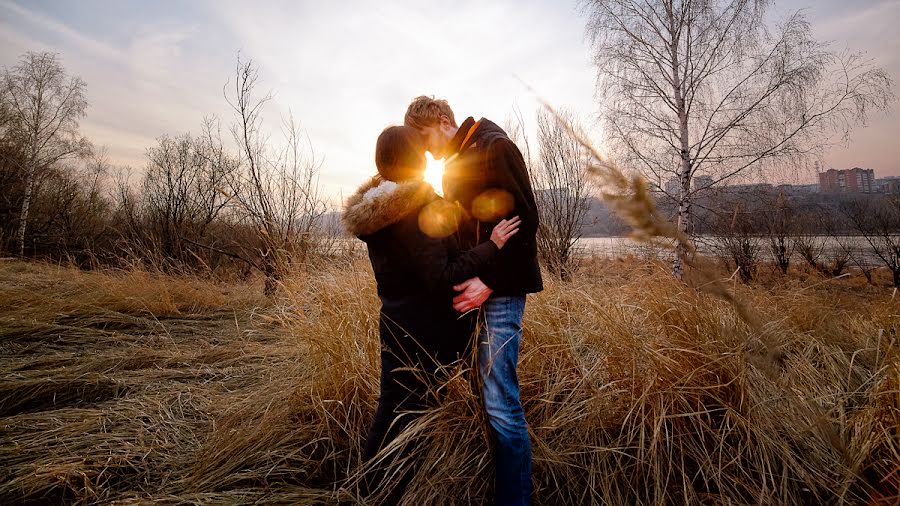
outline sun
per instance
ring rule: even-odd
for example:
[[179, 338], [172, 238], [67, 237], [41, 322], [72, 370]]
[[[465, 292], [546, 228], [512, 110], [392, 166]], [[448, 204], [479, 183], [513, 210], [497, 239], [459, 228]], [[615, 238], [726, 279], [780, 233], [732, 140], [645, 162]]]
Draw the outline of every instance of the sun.
[[426, 152], [427, 161], [424, 176], [424, 180], [432, 186], [435, 192], [442, 196], [442, 181], [444, 170], [444, 164], [443, 160], [435, 160], [430, 152]]

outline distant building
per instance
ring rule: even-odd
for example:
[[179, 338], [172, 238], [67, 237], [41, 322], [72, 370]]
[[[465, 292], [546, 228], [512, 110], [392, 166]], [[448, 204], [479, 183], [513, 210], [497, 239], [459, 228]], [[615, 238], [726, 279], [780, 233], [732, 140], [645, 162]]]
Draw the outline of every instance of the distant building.
[[900, 179], [890, 179], [888, 180], [883, 180], [881, 183], [879, 188], [881, 193], [891, 195], [895, 195], [900, 194]]
[[880, 179], [876, 179], [874, 184], [876, 193], [877, 192], [890, 195], [900, 194], [900, 176], [888, 176]]
[[679, 177], [673, 177], [666, 181], [665, 186], [665, 191], [668, 195], [676, 197], [680, 195], [681, 191], [681, 182]]
[[804, 184], [800, 185], [794, 184], [781, 184], [775, 187], [775, 190], [789, 195], [794, 194], [803, 194], [818, 193], [819, 185], [817, 184]]
[[693, 178], [693, 191], [695, 191], [711, 187], [714, 181], [711, 176], [704, 175], [700, 175]]
[[843, 170], [830, 169], [827, 171], [819, 173], [819, 184], [821, 193], [832, 194], [866, 194], [875, 193], [877, 188], [875, 182], [874, 170], [856, 167], [851, 169]]
[[745, 184], [729, 185], [727, 188], [729, 192], [746, 194], [753, 193], [757, 194], [766, 193], [772, 193], [775, 188], [772, 184], [766, 183], [752, 183], [750, 184]]

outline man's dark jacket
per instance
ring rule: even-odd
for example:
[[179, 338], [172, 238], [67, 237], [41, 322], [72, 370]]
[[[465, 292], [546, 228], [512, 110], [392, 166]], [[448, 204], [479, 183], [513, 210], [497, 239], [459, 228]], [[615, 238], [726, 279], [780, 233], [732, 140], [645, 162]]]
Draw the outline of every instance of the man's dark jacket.
[[[498, 125], [484, 118], [477, 123], [470, 116], [462, 124], [449, 146], [450, 156], [446, 159], [443, 183], [444, 196], [448, 200], [459, 203], [465, 212], [458, 234], [460, 247], [466, 249], [489, 237], [493, 228], [501, 219], [519, 216], [522, 222], [518, 233], [512, 237], [491, 263], [479, 276], [484, 283], [492, 289], [495, 296], [522, 295], [541, 291], [543, 287], [537, 255], [536, 237], [539, 221], [535, 200], [525, 161], [516, 145]], [[475, 130], [468, 134], [474, 125]]]
[[366, 242], [377, 285], [377, 291], [382, 304], [379, 326], [382, 341], [403, 363], [429, 368], [451, 362], [465, 351], [474, 326], [475, 312], [462, 317], [452, 307], [453, 285], [480, 274], [482, 269], [497, 255], [498, 249], [487, 235], [481, 243], [466, 251], [461, 251], [453, 234], [443, 238], [431, 237], [422, 231], [419, 214], [431, 203], [444, 204], [429, 185], [422, 181], [411, 181], [395, 184], [377, 177], [364, 184], [346, 202], [343, 220], [349, 232]]

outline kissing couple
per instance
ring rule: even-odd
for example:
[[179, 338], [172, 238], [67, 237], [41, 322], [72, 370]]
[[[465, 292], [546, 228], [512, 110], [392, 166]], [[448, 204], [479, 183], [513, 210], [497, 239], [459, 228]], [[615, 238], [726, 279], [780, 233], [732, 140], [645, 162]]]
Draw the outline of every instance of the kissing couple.
[[[532, 487], [530, 438], [520, 397], [517, 370], [526, 294], [543, 290], [537, 254], [538, 215], [525, 161], [517, 146], [499, 126], [488, 120], [469, 117], [458, 126], [448, 101], [420, 95], [410, 103], [402, 126], [389, 126], [377, 138], [375, 160], [378, 174], [365, 183], [346, 201], [343, 219], [348, 231], [366, 243], [382, 306], [380, 313], [381, 368], [379, 400], [362, 455], [364, 461], [373, 465], [375, 457], [436, 399], [434, 393], [450, 366], [476, 353], [479, 390], [494, 439], [496, 504], [529, 504]], [[424, 179], [427, 151], [445, 163], [441, 198]], [[384, 459], [371, 470], [364, 486], [366, 494], [384, 487], [390, 459]], [[377, 499], [388, 504], [398, 503], [412, 474], [408, 472], [391, 487], [388, 498]]]

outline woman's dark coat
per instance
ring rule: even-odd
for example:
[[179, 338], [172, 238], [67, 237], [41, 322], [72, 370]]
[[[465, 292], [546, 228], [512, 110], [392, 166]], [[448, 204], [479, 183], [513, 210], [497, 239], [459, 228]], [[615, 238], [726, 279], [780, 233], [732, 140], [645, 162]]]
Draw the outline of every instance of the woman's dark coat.
[[[497, 255], [498, 247], [488, 240], [467, 251], [460, 251], [454, 232], [442, 238], [429, 237], [422, 229], [433, 230], [434, 212], [447, 213], [453, 207], [438, 197], [427, 183], [422, 181], [390, 182], [376, 176], [362, 186], [347, 200], [343, 220], [348, 230], [366, 243], [377, 284], [377, 291], [382, 304], [380, 315], [380, 330], [382, 342], [406, 364], [429, 366], [448, 363], [464, 352], [471, 334], [474, 319], [471, 314], [464, 318], [452, 308], [452, 286], [475, 276]], [[440, 215], [438, 219], [452, 222], [457, 217]]]

